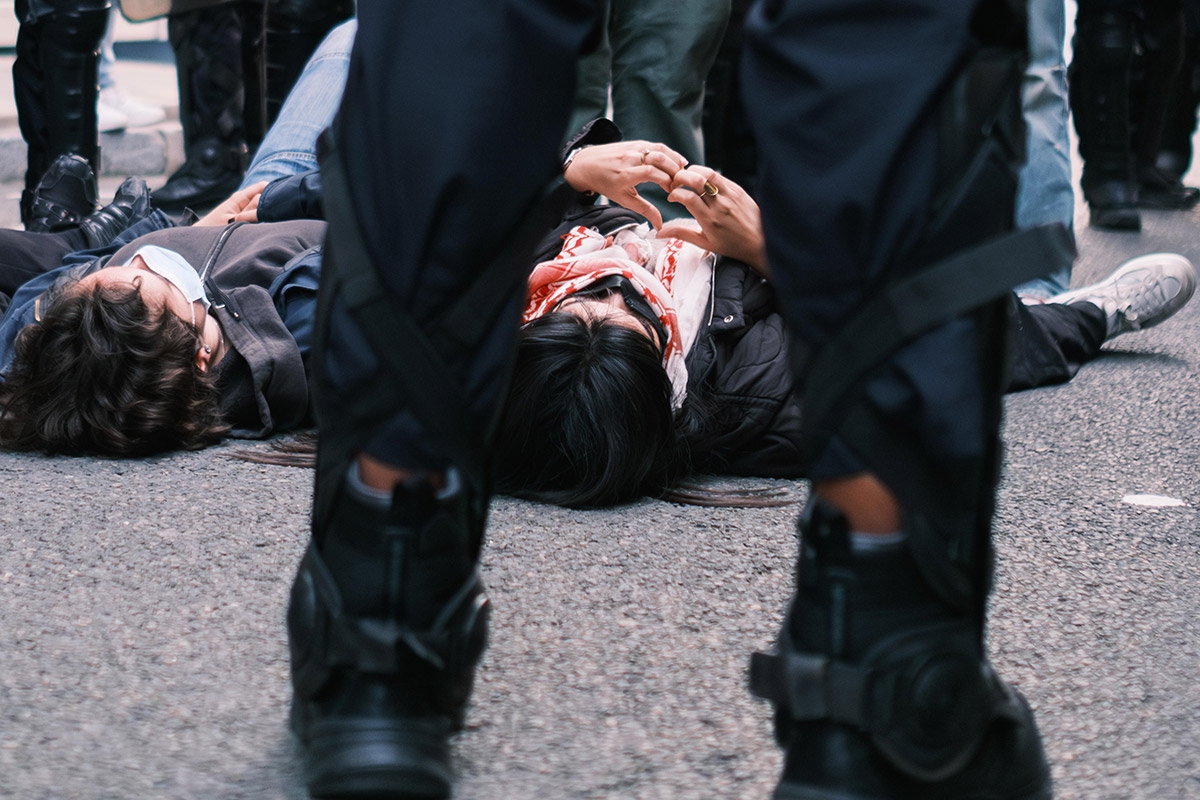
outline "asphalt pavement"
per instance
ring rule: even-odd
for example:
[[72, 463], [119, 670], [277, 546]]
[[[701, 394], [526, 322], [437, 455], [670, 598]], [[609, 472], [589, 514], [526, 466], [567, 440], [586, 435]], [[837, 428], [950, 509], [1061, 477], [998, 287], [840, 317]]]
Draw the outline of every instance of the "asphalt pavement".
[[[232, 443], [202, 451], [131, 461], [0, 453], [0, 797], [40, 800], [304, 798], [296, 749], [285, 725], [290, 686], [283, 620], [288, 587], [306, 539], [312, 474], [304, 469], [257, 465], [231, 458], [237, 449], [268, 445]], [[518, 798], [767, 798], [782, 762], [771, 740], [770, 711], [745, 691], [748, 653], [770, 646], [790, 591], [796, 507], [714, 510], [649, 500], [615, 510], [578, 512], [498, 498], [493, 506], [483, 569], [495, 607], [492, 642], [481, 667], [466, 730], [454, 741], [461, 799], [496, 800]], [[994, 664], [1035, 706], [1060, 799], [1200, 798], [1200, 520], [1200, 434], [1200, 303], [1198, 299], [1161, 327], [1116, 338], [1070, 384], [1012, 395], [1007, 402], [1005, 471], [996, 519], [997, 573], [988, 640]], [[1181, 252], [1200, 264], [1200, 212], [1146, 212], [1138, 235], [1089, 230], [1081, 207], [1075, 285], [1100, 279], [1125, 258], [1161, 249]], [[804, 486], [752, 480], [790, 490], [802, 499]]]

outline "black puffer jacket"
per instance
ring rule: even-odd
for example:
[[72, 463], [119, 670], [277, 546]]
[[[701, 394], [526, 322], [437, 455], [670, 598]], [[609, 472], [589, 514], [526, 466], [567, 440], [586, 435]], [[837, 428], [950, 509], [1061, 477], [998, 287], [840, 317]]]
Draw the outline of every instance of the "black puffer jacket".
[[684, 404], [682, 421], [697, 472], [768, 477], [801, 477], [799, 452], [800, 432], [800, 406], [787, 352], [787, 337], [782, 317], [777, 311], [773, 292], [765, 280], [746, 265], [733, 259], [721, 258], [717, 261], [709, 320], [686, 357], [688, 372], [688, 399]]

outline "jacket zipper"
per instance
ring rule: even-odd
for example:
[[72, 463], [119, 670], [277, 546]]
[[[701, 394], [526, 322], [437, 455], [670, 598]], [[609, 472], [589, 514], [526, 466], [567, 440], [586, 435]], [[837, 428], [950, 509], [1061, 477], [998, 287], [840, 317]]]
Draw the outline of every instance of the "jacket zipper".
[[206, 258], [200, 273], [201, 281], [209, 291], [214, 307], [226, 310], [233, 319], [237, 320], [241, 317], [235, 310], [227, 308], [227, 299], [214, 282], [209, 280], [209, 275], [216, 260], [233, 231], [247, 223], [237, 222], [226, 226], [211, 248]]

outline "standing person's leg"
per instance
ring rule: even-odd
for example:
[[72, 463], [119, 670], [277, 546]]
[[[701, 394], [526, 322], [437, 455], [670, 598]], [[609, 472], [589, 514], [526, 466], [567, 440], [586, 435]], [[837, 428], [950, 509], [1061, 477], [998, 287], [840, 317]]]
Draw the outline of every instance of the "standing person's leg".
[[[1022, 87], [1022, 106], [1027, 127], [1026, 162], [1020, 170], [1015, 221], [1018, 228], [1025, 229], [1056, 222], [1072, 232], [1075, 206], [1074, 185], [1071, 165], [1065, 53], [1065, 8], [1062, 0], [1029, 0], [1029, 61]], [[1028, 283], [1016, 289], [1017, 293], [1046, 298], [1066, 290], [1070, 283], [1070, 269], [1065, 269]]]
[[[704, 163], [702, 120], [705, 80], [718, 52], [730, 12], [730, 0], [612, 0], [611, 20], [608, 28], [612, 52], [612, 91], [613, 119], [621, 129], [625, 138], [665, 143], [692, 163]], [[638, 190], [669, 219], [687, 214], [678, 204], [669, 203], [660, 188], [651, 186]]]
[[168, 31], [175, 56], [186, 161], [153, 195], [155, 206], [171, 211], [215, 205], [236, 190], [245, 172], [248, 156], [246, 120], [246, 80], [243, 55], [243, 31], [256, 11], [261, 17], [261, 7], [252, 3], [232, 2], [169, 15]]
[[313, 53], [263, 140], [242, 182], [241, 189], [260, 181], [269, 181], [317, 168], [316, 143], [320, 134], [331, 124], [342, 98], [357, 26], [356, 20], [350, 19], [333, 28]]
[[61, 155], [76, 154], [88, 161], [94, 173], [99, 173], [99, 151], [96, 113], [99, 47], [110, 13], [109, 0], [56, 0], [34, 4], [23, 0], [16, 5], [20, 26], [13, 72], [14, 92], [21, 131], [28, 147], [25, 186], [21, 201], [22, 221], [29, 221], [33, 190], [54, 161]]
[[1079, 153], [1084, 163], [1081, 188], [1090, 210], [1090, 224], [1095, 227], [1119, 230], [1140, 230], [1137, 184], [1134, 178], [1130, 102], [1130, 73], [1135, 44], [1135, 27], [1142, 9], [1138, 0], [1078, 0], [1073, 55], [1068, 74], [1070, 104], [1079, 141]]
[[[787, 752], [778, 797], [944, 797], [1048, 798], [1049, 772], [1029, 708], [987, 665], [983, 627], [991, 574], [990, 528], [998, 459], [1002, 300], [966, 316], [895, 332], [896, 351], [863, 354], [874, 342], [847, 332], [881, 321], [872, 310], [899, 282], [937, 276], [929, 267], [950, 263], [982, 241], [1011, 229], [1023, 132], [1018, 95], [1026, 42], [1022, 14], [998, 2], [783, 0], [756, 5], [746, 23], [745, 98], [760, 151], [761, 201], [770, 267], [783, 310], [803, 345], [795, 350], [805, 378], [805, 421], [814, 442], [813, 499], [802, 518], [797, 588], [774, 656], [755, 656], [750, 676], [754, 691], [776, 703], [777, 733]], [[863, 382], [829, 400], [828, 358]], [[984, 280], [995, 265], [986, 257], [966, 274]], [[901, 313], [923, 316], [911, 294]], [[837, 411], [811, 415], [823, 402]]]
[[569, 139], [585, 124], [595, 119], [609, 115], [610, 84], [612, 79], [612, 49], [608, 31], [611, 9], [610, 0], [600, 0], [603, 7], [601, 29], [591, 49], [578, 60], [576, 71], [576, 91], [573, 108], [563, 139]]
[[317, 48], [335, 26], [354, 15], [354, 0], [266, 0], [264, 33], [265, 121], [268, 128], [274, 124], [286, 99]]
[[1185, 20], [1185, 43], [1183, 64], [1173, 83], [1172, 91], [1164, 127], [1162, 145], [1155, 163], [1159, 170], [1170, 179], [1181, 182], [1192, 162], [1192, 141], [1197, 129], [1198, 113], [1200, 109], [1200, 4], [1189, 2], [1184, 4]]
[[533, 237], [521, 235], [528, 223], [540, 234], [549, 219], [533, 218], [546, 184], [556, 174], [556, 157], [574, 92], [575, 60], [596, 23], [597, 4], [578, 0], [450, 0], [433, 4], [359, 0], [358, 31], [343, 101], [322, 166], [329, 230], [318, 314], [314, 388], [321, 432], [311, 542], [297, 575], [288, 614], [294, 693], [293, 722], [304, 747], [308, 787], [315, 796], [440, 797], [448, 793], [451, 776], [447, 738], [462, 723], [475, 665], [486, 641], [487, 603], [477, 569], [489, 492], [485, 463], [492, 416], [504, 393]]
[[1173, 176], [1160, 172], [1156, 164], [1170, 112], [1174, 84], [1184, 63], [1186, 20], [1182, 0], [1159, 0], [1144, 4], [1143, 20], [1139, 31], [1133, 96], [1137, 101], [1133, 109], [1133, 151], [1139, 203], [1144, 208], [1175, 210], [1191, 209], [1200, 199], [1200, 189], [1185, 186]]

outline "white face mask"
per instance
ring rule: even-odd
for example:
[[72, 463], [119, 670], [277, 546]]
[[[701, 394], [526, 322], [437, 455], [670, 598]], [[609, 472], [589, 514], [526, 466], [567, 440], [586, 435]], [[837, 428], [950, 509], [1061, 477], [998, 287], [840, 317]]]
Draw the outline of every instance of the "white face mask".
[[[211, 304], [204, 292], [203, 284], [197, 271], [179, 254], [158, 246], [148, 245], [141, 248], [134, 254], [134, 258], [141, 257], [149, 269], [177, 287], [190, 303], [202, 302], [206, 310]], [[195, 314], [193, 306], [193, 326], [195, 323]]]

